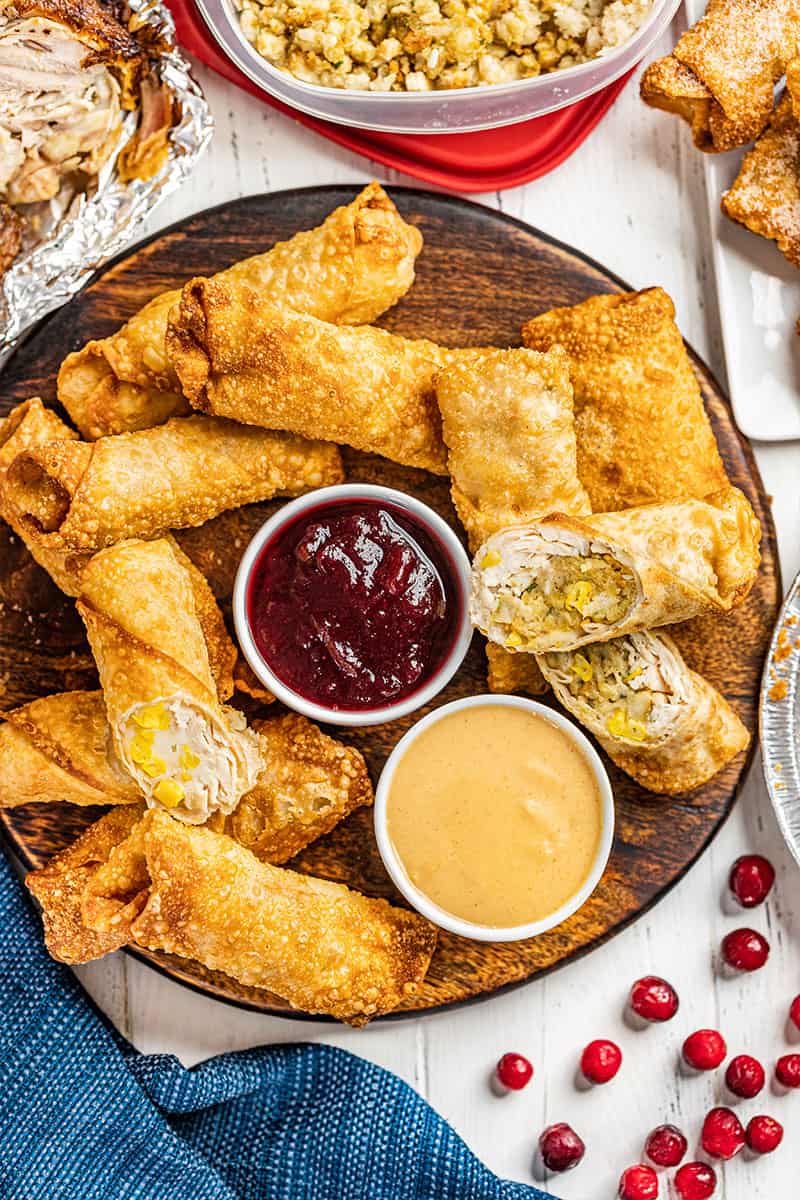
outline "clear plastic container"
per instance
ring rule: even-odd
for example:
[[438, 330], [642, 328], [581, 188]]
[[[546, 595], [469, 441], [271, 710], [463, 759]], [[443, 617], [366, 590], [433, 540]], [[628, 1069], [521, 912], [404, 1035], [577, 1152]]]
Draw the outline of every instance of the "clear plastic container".
[[257, 53], [241, 32], [238, 14], [230, 0], [196, 0], [197, 6], [216, 41], [235, 65], [254, 83], [285, 104], [314, 117], [355, 128], [402, 134], [427, 134], [467, 132], [513, 124], [552, 112], [600, 91], [634, 67], [644, 57], [672, 20], [682, 0], [654, 0], [650, 16], [629, 41], [590, 62], [530, 79], [503, 84], [417, 93], [407, 92], [379, 93], [362, 90], [347, 90], [307, 84], [272, 66]]

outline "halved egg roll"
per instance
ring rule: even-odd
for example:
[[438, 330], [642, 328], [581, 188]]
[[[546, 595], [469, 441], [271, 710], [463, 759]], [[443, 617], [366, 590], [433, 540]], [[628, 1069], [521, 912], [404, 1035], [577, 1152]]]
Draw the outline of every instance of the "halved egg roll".
[[210, 667], [207, 646], [197, 612], [190, 577], [167, 540], [147, 541], [129, 540], [95, 554], [84, 569], [79, 607], [97, 665], [117, 758], [139, 786], [149, 805], [162, 805], [183, 821], [202, 823], [214, 812], [231, 813], [243, 794], [253, 788], [261, 765], [257, 736], [248, 730], [241, 714], [220, 704]]
[[641, 79], [641, 97], [651, 106], [676, 113], [690, 124], [695, 144], [704, 151], [725, 151], [740, 147], [757, 138], [765, 128], [773, 107], [773, 88], [784, 74], [789, 61], [797, 55], [800, 42], [800, 11], [796, 0], [709, 0], [705, 15], [680, 38], [671, 55], [649, 65]]
[[[589, 512], [589, 500], [578, 478], [572, 392], [566, 356], [559, 347], [543, 353], [522, 349], [486, 351], [472, 361], [450, 362], [436, 378], [436, 395], [441, 414], [453, 503], [467, 533], [471, 553], [475, 553], [482, 541], [500, 529], [526, 523], [552, 511], [579, 514]], [[487, 647], [489, 691], [504, 693], [523, 691], [539, 695], [547, 687], [534, 659], [528, 655], [513, 655], [492, 642]]]
[[114, 751], [102, 695], [99, 691], [73, 691], [37, 699], [19, 708], [0, 714], [0, 808], [11, 808], [37, 802], [51, 803], [66, 802], [82, 805], [125, 805], [141, 801], [141, 790], [119, 762]]
[[794, 109], [791, 95], [786, 91], [779, 102], [766, 130], [744, 157], [738, 174], [731, 188], [722, 195], [721, 210], [730, 218], [757, 234], [775, 241], [779, 249], [794, 266], [800, 267], [800, 116]]
[[24, 530], [29, 531], [45, 549], [95, 550], [127, 537], [155, 537], [171, 529], [198, 526], [227, 509], [279, 495], [296, 495], [305, 490], [343, 480], [339, 449], [325, 442], [312, 442], [284, 433], [259, 430], [215, 418], [196, 415], [174, 419], [159, 428], [105, 438], [94, 443], [66, 440], [31, 446], [16, 457], [7, 471], [5, 489]]
[[614, 762], [644, 787], [659, 794], [676, 794], [697, 788], [709, 780], [750, 743], [750, 735], [725, 699], [703, 678], [688, 668], [671, 638], [663, 632], [636, 633], [567, 653], [548, 652], [538, 660], [560, 703], [593, 733]]
[[260, 293], [214, 280], [196, 279], [184, 287], [180, 301], [170, 315], [165, 345], [186, 396], [195, 409], [246, 423], [320, 438], [384, 456], [404, 464], [446, 474], [446, 459], [434, 389], [434, 376], [449, 353], [430, 341], [406, 339], [375, 327], [342, 328], [280, 307]]
[[111, 810], [87, 828], [73, 844], [55, 856], [43, 867], [28, 873], [25, 884], [41, 906], [46, 944], [52, 957], [67, 963], [82, 963], [96, 959], [122, 947], [128, 940], [128, 930], [118, 927], [100, 932], [89, 928], [82, 917], [82, 898], [86, 885], [102, 864], [106, 863], [113, 848], [126, 841], [144, 815], [145, 807], [142, 802]]
[[254, 722], [253, 727], [259, 735], [262, 765], [254, 788], [243, 797], [234, 811], [225, 818], [223, 830], [260, 859], [276, 864], [286, 862], [316, 839], [328, 833], [356, 808], [373, 803], [373, 790], [363, 756], [360, 752], [337, 741], [299, 714], [288, 713], [280, 717]]
[[567, 351], [573, 383], [578, 474], [595, 512], [606, 512], [670, 499], [701, 498], [726, 486], [727, 479], [693, 368], [675, 320], [674, 304], [663, 289], [655, 288], [636, 293], [595, 296], [575, 306], [552, 310], [530, 320], [521, 330], [526, 345], [543, 352], [558, 343]]
[[531, 653], [570, 649], [658, 626], [677, 623], [706, 611], [728, 612], [745, 598], [754, 582], [760, 560], [760, 526], [744, 494], [730, 487], [703, 500], [689, 500], [576, 518], [556, 514], [530, 524], [499, 531], [484, 542], [474, 559], [470, 608], [473, 621], [491, 640], [506, 648]]
[[[333, 211], [319, 228], [305, 231], [261, 254], [237, 263], [214, 277], [236, 285], [246, 284], [282, 304], [332, 322], [350, 324], [369, 323], [397, 302], [413, 284], [415, 260], [423, 244], [419, 230], [403, 221], [390, 198], [379, 184], [372, 182], [352, 202]], [[148, 428], [189, 410], [163, 348], [169, 310], [180, 298], [180, 288], [157, 295], [112, 336], [91, 342], [65, 359], [58, 376], [58, 398], [86, 439]]]
[[416, 914], [351, 891], [343, 886], [266, 864], [225, 835], [180, 824], [163, 813], [149, 812], [88, 882], [83, 895], [83, 919], [89, 927], [103, 933], [120, 933], [137, 945], [193, 959], [251, 986], [266, 989], [304, 1012], [329, 1014], [356, 1026], [390, 1010], [416, 991], [426, 972], [437, 940], [434, 927]]
[[18, 455], [29, 449], [40, 447], [50, 442], [76, 439], [77, 435], [51, 410], [46, 408], [37, 396], [18, 405], [0, 422], [0, 516], [25, 544], [33, 558], [51, 577], [59, 588], [69, 595], [77, 595], [81, 568], [87, 557], [64, 548], [48, 545], [34, 526], [24, 520], [12, 501], [6, 481], [9, 468]]

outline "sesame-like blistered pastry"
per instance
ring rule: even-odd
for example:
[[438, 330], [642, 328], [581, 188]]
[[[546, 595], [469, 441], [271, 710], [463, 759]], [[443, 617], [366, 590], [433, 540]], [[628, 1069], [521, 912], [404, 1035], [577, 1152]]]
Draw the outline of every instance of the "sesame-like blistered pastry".
[[703, 500], [686, 500], [582, 517], [551, 515], [529, 524], [503, 529], [491, 536], [476, 553], [473, 569], [470, 614], [477, 627], [500, 646], [528, 654], [568, 650], [631, 633], [682, 621], [708, 611], [726, 612], [742, 602], [753, 585], [760, 560], [760, 526], [747, 499], [738, 489], [730, 487]]
[[96, 959], [125, 945], [128, 940], [128, 931], [121, 927], [102, 932], [89, 929], [82, 917], [82, 897], [88, 881], [107, 860], [113, 848], [126, 840], [144, 815], [145, 807], [142, 802], [111, 810], [85, 830], [74, 843], [53, 857], [45, 866], [30, 872], [26, 878], [26, 885], [41, 906], [46, 944], [51, 955], [62, 962], [81, 963]]
[[131, 804], [141, 800], [141, 791], [116, 759], [101, 691], [73, 691], [40, 698], [18, 708], [1, 714], [0, 735], [0, 807], [7, 808], [35, 802], [53, 803], [67, 802], [79, 805]]
[[171, 529], [197, 526], [228, 509], [279, 495], [295, 495], [312, 488], [342, 481], [343, 475], [339, 450], [326, 442], [313, 442], [284, 433], [258, 430], [215, 418], [196, 415], [174, 419], [157, 428], [105, 438], [93, 443], [65, 439], [28, 447], [9, 465], [4, 489], [22, 524], [47, 549], [96, 550], [128, 537], [156, 537]]
[[760, 136], [773, 110], [773, 89], [800, 48], [800, 8], [795, 0], [710, 0], [705, 15], [680, 38], [671, 55], [650, 65], [641, 78], [641, 95], [647, 104], [678, 114], [690, 124], [696, 146], [706, 151], [724, 151], [742, 146]]
[[84, 568], [78, 606], [98, 668], [113, 743], [118, 759], [140, 788], [149, 805], [163, 806], [183, 821], [204, 823], [214, 812], [231, 813], [243, 794], [253, 788], [261, 765], [258, 741], [238, 711], [224, 707], [219, 701], [203, 629], [199, 619], [190, 576], [168, 540], [122, 542], [95, 555]]
[[766, 130], [744, 158], [738, 175], [730, 190], [723, 194], [721, 206], [724, 213], [753, 232], [775, 241], [786, 258], [800, 268], [800, 122], [793, 108], [792, 98], [787, 89], [783, 95]]
[[[487, 537], [505, 527], [523, 524], [551, 511], [579, 514], [589, 512], [589, 500], [578, 478], [572, 392], [566, 355], [558, 348], [543, 354], [524, 349], [488, 350], [473, 361], [450, 362], [436, 379], [437, 400], [441, 412], [453, 503], [467, 534], [472, 554]], [[540, 694], [547, 688], [533, 658], [507, 654], [499, 645], [487, 645], [488, 679], [490, 691], [504, 693], [522, 691]]]
[[415, 992], [427, 970], [436, 940], [435, 928], [418, 915], [329, 882], [264, 863], [226, 835], [178, 823], [164, 813], [150, 811], [89, 881], [83, 893], [83, 919], [92, 930], [119, 935], [139, 946], [192, 959], [252, 987], [263, 988], [305, 1012], [327, 1014], [357, 1026], [392, 1009]]
[[261, 859], [277, 864], [287, 861], [319, 837], [328, 833], [356, 808], [373, 803], [373, 790], [361, 752], [336, 741], [300, 714], [288, 713], [280, 717], [253, 723], [260, 740], [262, 765], [254, 788], [244, 796], [235, 810], [225, 820], [223, 830]]
[[[370, 323], [399, 300], [413, 283], [415, 260], [422, 246], [422, 234], [403, 220], [381, 185], [372, 182], [349, 204], [335, 209], [317, 229], [301, 232], [260, 255], [243, 260], [214, 277], [237, 285], [244, 284], [268, 294], [277, 302], [332, 322], [346, 324]], [[180, 288], [156, 296], [113, 335], [90, 343], [67, 357], [58, 374], [58, 397], [86, 439], [147, 428], [189, 410], [163, 347], [169, 311], [180, 298]]]
[[661, 288], [634, 293], [595, 296], [575, 306], [551, 310], [527, 322], [522, 331], [525, 344], [542, 352], [559, 343], [567, 352], [574, 395], [578, 474], [595, 512], [607, 512], [659, 501], [705, 496], [726, 487], [727, 479], [691, 362], [675, 320], [674, 304]]
[[372, 326], [342, 327], [277, 306], [272, 296], [226, 282], [198, 278], [187, 284], [169, 319], [165, 346], [191, 406], [219, 417], [320, 438], [384, 456], [400, 463], [446, 474], [446, 460], [434, 390], [434, 377], [449, 353], [428, 340], [410, 340]]
[[592, 644], [576, 651], [546, 653], [538, 661], [559, 702], [594, 736], [616, 764], [645, 788], [659, 794], [677, 794], [698, 788], [714, 776], [750, 743], [750, 734], [724, 697], [699, 675], [688, 668], [673, 641], [662, 631], [649, 631]]

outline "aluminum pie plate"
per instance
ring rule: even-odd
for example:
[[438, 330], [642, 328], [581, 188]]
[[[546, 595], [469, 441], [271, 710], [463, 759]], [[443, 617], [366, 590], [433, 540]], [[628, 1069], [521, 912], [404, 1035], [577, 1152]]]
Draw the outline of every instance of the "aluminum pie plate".
[[776, 816], [785, 840], [795, 859], [800, 863], [800, 574], [795, 579], [785, 601], [775, 628], [766, 661], [761, 690], [759, 719], [764, 777]]
[[156, 76], [169, 86], [179, 106], [179, 117], [170, 132], [168, 161], [151, 180], [123, 182], [116, 171], [116, 156], [136, 129], [138, 114], [129, 112], [123, 123], [118, 147], [88, 191], [76, 193], [67, 189], [36, 214], [37, 232], [0, 280], [0, 365], [6, 359], [23, 334], [42, 317], [71, 298], [103, 262], [124, 249], [143, 220], [188, 178], [212, 136], [213, 123], [205, 97], [190, 74], [188, 62], [174, 44], [174, 25], [171, 14], [161, 0], [128, 0], [128, 7], [143, 20], [153, 25], [169, 44], [156, 63]]

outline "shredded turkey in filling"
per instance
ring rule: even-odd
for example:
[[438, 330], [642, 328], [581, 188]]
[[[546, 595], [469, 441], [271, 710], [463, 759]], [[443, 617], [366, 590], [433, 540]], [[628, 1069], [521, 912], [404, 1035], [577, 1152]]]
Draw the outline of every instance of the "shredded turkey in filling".
[[[578, 554], [571, 545], [548, 545], [548, 551], [526, 556], [521, 564], [504, 566], [498, 550], [490, 549], [479, 564], [483, 574], [484, 590], [488, 587], [491, 598], [488, 633], [491, 638], [510, 649], [537, 651], [570, 643], [574, 638], [605, 630], [621, 621], [631, 609], [637, 597], [637, 585], [632, 573], [610, 554]], [[499, 569], [494, 580], [490, 569], [496, 565]]]
[[683, 701], [680, 691], [670, 680], [670, 675], [680, 676], [671, 654], [662, 642], [648, 635], [635, 634], [602, 643], [595, 643], [576, 651], [548, 653], [542, 657], [544, 666], [578, 703], [590, 709], [596, 721], [596, 727], [614, 738], [637, 744], [663, 737]]
[[126, 715], [123, 732], [123, 763], [141, 787], [150, 807], [161, 806], [188, 823], [204, 823], [215, 810], [227, 814], [236, 807], [242, 795], [254, 786], [261, 764], [257, 738], [246, 726], [244, 718], [234, 710], [225, 709], [225, 721], [179, 697], [170, 697], [134, 707]]
[[0, 17], [0, 198], [14, 204], [27, 204], [54, 199], [64, 178], [77, 172], [90, 176], [96, 175], [116, 145], [121, 120], [120, 88], [105, 65], [88, 62], [92, 51], [64, 26], [40, 17], [13, 19]]

